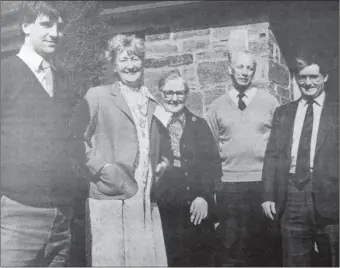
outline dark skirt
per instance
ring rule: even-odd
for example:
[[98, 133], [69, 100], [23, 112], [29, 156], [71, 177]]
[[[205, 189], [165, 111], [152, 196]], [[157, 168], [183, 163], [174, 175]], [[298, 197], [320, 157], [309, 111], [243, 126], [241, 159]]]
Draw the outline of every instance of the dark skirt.
[[158, 203], [160, 211], [168, 261], [169, 267], [187, 266], [217, 266], [215, 261], [216, 243], [216, 236], [212, 220], [209, 217], [203, 220], [198, 226], [190, 222], [190, 207], [191, 203], [195, 198], [188, 192], [184, 174], [179, 169], [175, 169], [164, 179], [169, 182], [158, 199]]

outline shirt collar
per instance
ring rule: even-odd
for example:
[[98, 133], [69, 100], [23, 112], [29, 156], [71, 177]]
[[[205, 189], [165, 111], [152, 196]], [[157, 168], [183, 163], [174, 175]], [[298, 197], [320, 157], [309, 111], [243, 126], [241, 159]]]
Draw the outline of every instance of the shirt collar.
[[[44, 59], [44, 58], [34, 51], [27, 46], [23, 45], [17, 55], [20, 58], [28, 65], [32, 68], [37, 72], [41, 71], [40, 70], [41, 64]], [[57, 70], [56, 69], [53, 64], [49, 61], [50, 66], [55, 70]]]
[[[319, 106], [322, 107], [325, 99], [325, 92], [322, 92], [319, 96], [313, 99], [314, 103], [315, 103]], [[303, 106], [307, 105], [307, 100], [301, 97], [300, 101], [303, 105]]]
[[[257, 89], [256, 87], [252, 86], [251, 87], [247, 89], [243, 92], [246, 98], [250, 100], [255, 96]], [[233, 87], [232, 86], [229, 90], [230, 97], [233, 99], [239, 100], [238, 99], [238, 95], [240, 92]]]

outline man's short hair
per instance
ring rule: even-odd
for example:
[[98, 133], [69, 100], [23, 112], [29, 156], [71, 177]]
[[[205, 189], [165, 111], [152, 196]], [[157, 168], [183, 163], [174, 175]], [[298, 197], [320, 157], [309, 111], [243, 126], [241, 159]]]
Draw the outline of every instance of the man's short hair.
[[294, 65], [292, 71], [296, 74], [297, 74], [304, 68], [313, 64], [317, 64], [320, 68], [320, 73], [325, 76], [328, 72], [327, 64], [326, 61], [326, 57], [324, 57], [319, 53], [314, 52], [306, 50], [305, 50], [297, 53], [297, 54], [294, 61]]
[[52, 21], [57, 21], [59, 17], [62, 17], [64, 20], [66, 16], [66, 10], [60, 8], [60, 3], [58, 6], [58, 1], [22, 1], [21, 4], [19, 14], [19, 21], [20, 29], [22, 24], [27, 23], [34, 23], [37, 18], [41, 15], [45, 15], [49, 17]]
[[230, 65], [232, 62], [233, 56], [234, 58], [237, 53], [242, 53], [248, 55], [250, 55], [253, 59], [253, 64], [255, 69], [257, 65], [257, 61], [256, 61], [254, 53], [251, 52], [251, 51], [244, 49], [241, 50], [228, 50], [227, 54], [227, 58]]

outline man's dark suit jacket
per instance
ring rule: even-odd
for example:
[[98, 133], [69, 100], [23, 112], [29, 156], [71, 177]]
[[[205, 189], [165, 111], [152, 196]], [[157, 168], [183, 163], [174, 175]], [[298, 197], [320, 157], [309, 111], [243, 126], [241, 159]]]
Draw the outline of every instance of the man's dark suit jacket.
[[[321, 115], [317, 139], [312, 180], [313, 190], [315, 194], [315, 204], [317, 209], [321, 216], [338, 221], [339, 217], [339, 122], [338, 118], [339, 112], [338, 107], [338, 103], [334, 102], [326, 95], [326, 97]], [[263, 201], [271, 201], [275, 202], [278, 216], [282, 216], [285, 204], [287, 193], [287, 177], [290, 167], [292, 141], [294, 122], [299, 100], [277, 108], [274, 114], [272, 128], [266, 150], [264, 162], [262, 179], [264, 184]]]

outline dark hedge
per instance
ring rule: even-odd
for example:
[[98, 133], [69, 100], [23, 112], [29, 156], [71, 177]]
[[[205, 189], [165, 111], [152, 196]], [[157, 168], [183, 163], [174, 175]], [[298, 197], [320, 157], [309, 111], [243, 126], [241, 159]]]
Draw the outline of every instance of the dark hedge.
[[59, 51], [57, 51], [56, 62], [70, 77], [74, 85], [78, 97], [82, 97], [90, 87], [95, 86], [101, 83], [103, 79], [103, 68], [105, 64], [105, 60], [103, 57], [103, 50], [106, 45], [105, 33], [107, 32], [108, 26], [100, 14], [101, 9], [99, 1], [58, 1], [60, 8], [66, 12], [66, 22], [64, 32], [64, 37]]

